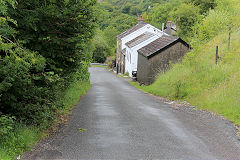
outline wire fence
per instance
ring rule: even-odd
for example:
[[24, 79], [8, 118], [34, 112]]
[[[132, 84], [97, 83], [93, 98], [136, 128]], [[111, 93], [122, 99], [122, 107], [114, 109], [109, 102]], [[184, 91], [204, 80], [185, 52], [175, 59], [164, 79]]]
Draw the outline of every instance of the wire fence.
[[[231, 49], [231, 41], [235, 40], [237, 39], [232, 39], [231, 32], [231, 30], [228, 34], [228, 38], [227, 43], [228, 47], [227, 45], [228, 50], [222, 51], [224, 52], [236, 54], [240, 54], [240, 52], [238, 51], [233, 51], [229, 50]], [[217, 65], [220, 59], [221, 61], [220, 53], [221, 49], [220, 51], [219, 46], [216, 46], [216, 63]], [[240, 28], [239, 28], [235, 31], [240, 31]]]

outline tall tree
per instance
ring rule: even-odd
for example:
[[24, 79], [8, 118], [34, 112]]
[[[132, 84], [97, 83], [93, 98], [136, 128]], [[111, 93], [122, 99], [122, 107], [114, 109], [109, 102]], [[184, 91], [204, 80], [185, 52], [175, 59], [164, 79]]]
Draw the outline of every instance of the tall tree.
[[217, 5], [216, 1], [214, 0], [184, 0], [184, 2], [189, 4], [193, 4], [197, 6], [199, 6], [200, 10], [200, 13], [203, 14], [209, 11], [209, 9], [212, 9], [216, 7]]
[[46, 1], [38, 0], [33, 1], [31, 0], [25, 0], [23, 1], [19, 0], [18, 3], [17, 8], [12, 10], [9, 12], [12, 18], [14, 18], [18, 23], [17, 27], [13, 27], [18, 30], [18, 34], [16, 38], [24, 41], [24, 45], [25, 47], [38, 52], [46, 58], [49, 70], [59, 73], [63, 71], [62, 73], [71, 72], [77, 68], [81, 63], [85, 55], [83, 51], [86, 43], [92, 38], [95, 25], [96, 18], [93, 11], [94, 11], [93, 5], [96, 3], [96, 0], [44, 0]]
[[[56, 101], [68, 86], [77, 74], [75, 73], [80, 73], [78, 78], [88, 78], [87, 65], [83, 62], [90, 61], [91, 55], [88, 51], [90, 43], [94, 33], [96, 19], [95, 14], [95, 0], [40, 0], [18, 0], [16, 6], [13, 0], [1, 0], [0, 3], [0, 90], [0, 112], [11, 114], [28, 122], [39, 124], [48, 119], [53, 117], [52, 111], [56, 108]], [[7, 5], [8, 2], [15, 7]]]
[[192, 33], [194, 25], [198, 23], [197, 22], [201, 21], [202, 17], [200, 13], [200, 9], [199, 7], [192, 4], [189, 4], [183, 3], [177, 7], [170, 13], [171, 17], [173, 17], [174, 21], [177, 23], [178, 27], [178, 34], [182, 37], [186, 38], [187, 39], [191, 37], [192, 37]]

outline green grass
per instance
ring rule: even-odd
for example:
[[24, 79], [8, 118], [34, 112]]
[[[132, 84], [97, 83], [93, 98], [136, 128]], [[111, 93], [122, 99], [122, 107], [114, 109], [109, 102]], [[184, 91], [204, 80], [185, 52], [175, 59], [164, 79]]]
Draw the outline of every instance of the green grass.
[[[14, 130], [9, 133], [6, 135], [0, 137], [0, 160], [7, 160], [16, 159], [17, 156], [22, 154], [23, 152], [31, 149], [39, 140], [45, 136], [44, 131], [41, 126], [35, 127], [31, 126], [27, 126], [19, 123], [15, 123]], [[89, 90], [90, 86], [90, 82], [89, 81], [85, 81], [83, 82], [77, 82], [70, 85], [69, 89], [65, 91], [64, 95], [61, 101], [64, 106], [63, 108], [59, 110], [58, 109], [57, 114], [70, 114], [71, 107], [77, 104], [81, 96], [83, 95]], [[50, 122], [48, 123], [52, 124], [54, 123]], [[54, 121], [58, 121], [57, 119]]]
[[89, 81], [82, 81], [84, 82], [79, 82], [73, 83], [65, 93], [65, 95], [62, 100], [63, 102], [64, 108], [68, 108], [75, 105], [79, 102], [80, 97], [86, 93], [89, 89], [91, 86]]
[[[132, 85], [146, 92], [152, 93], [152, 94], [168, 98], [172, 100], [182, 100], [187, 101], [191, 104], [198, 107], [200, 109], [204, 109], [215, 112], [225, 117], [236, 124], [240, 125], [240, 58], [240, 32], [236, 32], [232, 34], [232, 39], [231, 48], [229, 49], [227, 45], [227, 34], [222, 34], [216, 37], [211, 41], [194, 50], [187, 54], [187, 55], [181, 64], [176, 64], [172, 66], [172, 69], [165, 73], [158, 76], [157, 80], [151, 86], [139, 86], [137, 83], [131, 82]], [[215, 61], [216, 46], [219, 46], [221, 60], [216, 66]]]
[[108, 70], [112, 69], [110, 68], [106, 65], [92, 65], [89, 67], [95, 67], [106, 68]]
[[3, 160], [7, 160], [14, 159], [16, 158], [18, 154], [22, 154], [24, 150], [25, 151], [31, 149], [31, 147], [35, 145], [37, 142], [43, 135], [37, 127], [33, 127], [27, 126], [18, 123], [16, 124], [15, 125], [14, 130], [9, 133], [6, 135], [1, 137], [0, 144], [0, 159]]
[[108, 66], [102, 65], [89, 65], [92, 67], [99, 67], [106, 68]]
[[0, 148], [0, 159], [2, 160], [6, 160], [13, 159], [5, 152], [7, 151], [3, 148]]
[[117, 74], [119, 77], [124, 78], [130, 78], [128, 76], [121, 74]]
[[90, 67], [97, 67], [104, 68], [108, 70], [113, 70], [106, 65], [90, 65]]

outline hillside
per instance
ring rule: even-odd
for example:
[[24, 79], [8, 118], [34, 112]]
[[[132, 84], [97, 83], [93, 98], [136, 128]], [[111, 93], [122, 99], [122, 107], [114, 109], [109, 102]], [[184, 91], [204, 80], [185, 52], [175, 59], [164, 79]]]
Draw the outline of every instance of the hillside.
[[[199, 24], [195, 25], [195, 35], [191, 38], [191, 42], [193, 49], [191, 52], [186, 55], [182, 63], [177, 64], [173, 64], [170, 70], [164, 73], [159, 75], [155, 83], [149, 86], [139, 86], [135, 84], [134, 85], [143, 90], [158, 96], [162, 96], [174, 100], [188, 101], [192, 105], [196, 106], [201, 109], [205, 109], [216, 112], [232, 121], [236, 124], [240, 125], [240, 101], [239, 97], [240, 93], [240, 66], [239, 62], [240, 58], [240, 48], [239, 44], [240, 42], [239, 19], [239, 5], [238, 1], [232, 0], [224, 0], [222, 1], [216, 1], [217, 5], [215, 9], [210, 10], [207, 15]], [[219, 46], [219, 51], [220, 59], [216, 65], [216, 46]], [[230, 48], [228, 45], [229, 31], [231, 34], [231, 39]]]
[[98, 18], [99, 21], [95, 37], [93, 39], [93, 49], [94, 47], [93, 56], [93, 61], [95, 62], [104, 63], [108, 56], [111, 56], [115, 55], [117, 41], [116, 43], [116, 36], [121, 33], [127, 30], [131, 27], [135, 25], [136, 25], [138, 16], [142, 14], [147, 10], [149, 5], [151, 4], [151, 0], [123, 0], [125, 1], [119, 0], [100, 0], [97, 7], [99, 17]]

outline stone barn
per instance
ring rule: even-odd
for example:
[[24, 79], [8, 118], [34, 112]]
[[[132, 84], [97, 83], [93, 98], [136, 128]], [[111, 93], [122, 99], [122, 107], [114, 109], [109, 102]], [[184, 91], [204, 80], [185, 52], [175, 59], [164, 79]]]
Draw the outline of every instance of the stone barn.
[[137, 80], [141, 83], [148, 85], [154, 82], [155, 79], [158, 74], [164, 72], [168, 69], [169, 69], [169, 64], [172, 63], [176, 63], [182, 60], [183, 56], [190, 50], [190, 46], [184, 41], [181, 38], [172, 36], [162, 36], [144, 47], [138, 50], [138, 57], [137, 76]]

